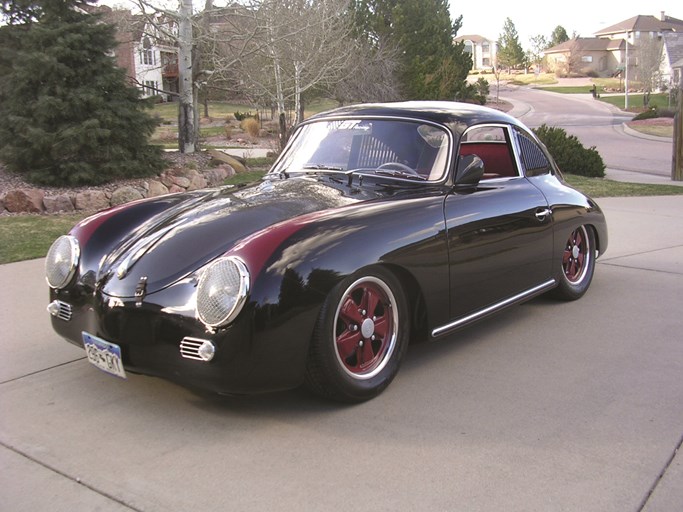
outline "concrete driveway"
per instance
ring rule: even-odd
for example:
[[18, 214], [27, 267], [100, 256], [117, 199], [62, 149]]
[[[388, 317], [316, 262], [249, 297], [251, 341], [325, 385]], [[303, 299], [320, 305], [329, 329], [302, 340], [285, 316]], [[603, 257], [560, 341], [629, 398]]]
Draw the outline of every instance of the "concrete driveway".
[[683, 502], [683, 462], [675, 453], [683, 437], [683, 197], [602, 199], [610, 227], [610, 251], [600, 260], [590, 293], [575, 303], [560, 303], [540, 298], [462, 331], [442, 342], [412, 346], [398, 377], [385, 393], [368, 403], [350, 407], [322, 402], [300, 391], [237, 399], [200, 395], [158, 379], [133, 375], [125, 382], [104, 374], [87, 363], [81, 351], [52, 334], [45, 308], [47, 296], [40, 260], [0, 266], [0, 320], [3, 330], [0, 351], [0, 508], [10, 511], [214, 511], [318, 511], [322, 510], [453, 511], [679, 511]]

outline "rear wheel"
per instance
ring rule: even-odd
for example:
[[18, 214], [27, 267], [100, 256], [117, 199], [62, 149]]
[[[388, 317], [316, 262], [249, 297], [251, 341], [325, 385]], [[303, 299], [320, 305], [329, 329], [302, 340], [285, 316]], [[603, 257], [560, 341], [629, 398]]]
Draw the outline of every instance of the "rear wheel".
[[399, 282], [393, 274], [381, 268], [373, 268], [357, 273], [346, 279], [332, 291], [323, 304], [312, 339], [306, 373], [306, 384], [312, 391], [325, 397], [347, 402], [360, 402], [372, 398], [385, 389], [397, 373], [401, 359], [408, 345], [409, 317], [406, 300]]
[[554, 295], [563, 300], [576, 300], [585, 294], [589, 287], [594, 273], [595, 263], [595, 238], [592, 228], [582, 225], [570, 233], [565, 245], [562, 255], [561, 264], [562, 275], [558, 286], [554, 291]]

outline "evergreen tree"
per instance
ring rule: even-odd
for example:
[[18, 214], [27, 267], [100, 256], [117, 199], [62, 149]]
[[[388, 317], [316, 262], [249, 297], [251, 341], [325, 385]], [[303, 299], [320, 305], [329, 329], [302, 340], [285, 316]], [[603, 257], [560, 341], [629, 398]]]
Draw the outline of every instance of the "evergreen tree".
[[519, 41], [518, 33], [512, 20], [508, 17], [504, 22], [503, 31], [498, 40], [498, 48], [497, 53], [498, 65], [507, 68], [516, 68], [522, 65], [525, 60], [525, 53]]
[[0, 112], [0, 158], [10, 170], [21, 174], [34, 183], [72, 186], [107, 182], [115, 179], [152, 174], [163, 167], [160, 150], [146, 143], [158, 122], [144, 110], [151, 105], [141, 102], [137, 89], [126, 82], [125, 71], [117, 67], [112, 54], [116, 44], [113, 27], [101, 22], [98, 16], [89, 14], [78, 8], [93, 0], [3, 0], [2, 9], [8, 25], [0, 27], [0, 47], [4, 48], [0, 61]]
[[569, 40], [569, 37], [565, 28], [560, 25], [558, 25], [551, 34], [550, 47], [558, 45]]
[[397, 73], [403, 95], [407, 99], [421, 99], [426, 100], [447, 99], [451, 100], [463, 95], [467, 87], [466, 78], [472, 65], [471, 58], [464, 50], [464, 45], [452, 41], [461, 25], [461, 17], [452, 22], [450, 17], [447, 0], [355, 0], [354, 9], [359, 30], [368, 32], [370, 40], [389, 40], [398, 46], [400, 65]]

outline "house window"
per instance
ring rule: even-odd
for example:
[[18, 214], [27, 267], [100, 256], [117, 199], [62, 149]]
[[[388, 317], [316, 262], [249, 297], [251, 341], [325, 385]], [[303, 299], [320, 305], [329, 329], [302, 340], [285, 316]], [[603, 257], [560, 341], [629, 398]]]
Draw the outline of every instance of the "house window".
[[155, 54], [149, 37], [145, 37], [143, 40], [142, 48], [140, 51], [140, 63], [147, 65], [155, 65]]
[[158, 93], [156, 89], [158, 89], [156, 81], [144, 81], [143, 95], [146, 96], [150, 96], [155, 95]]
[[587, 56], [583, 56], [581, 57], [581, 61], [585, 63], [592, 63], [593, 61], [593, 57], [589, 55]]
[[491, 65], [491, 63], [490, 58], [483, 58], [482, 61], [482, 65], [486, 67], [490, 67]]
[[472, 54], [473, 52], [473, 43], [470, 41], [465, 41], [464, 44], [464, 48], [465, 52]]
[[483, 42], [482, 45], [482, 52], [485, 54], [489, 54], [490, 50], [490, 46], [488, 42]]

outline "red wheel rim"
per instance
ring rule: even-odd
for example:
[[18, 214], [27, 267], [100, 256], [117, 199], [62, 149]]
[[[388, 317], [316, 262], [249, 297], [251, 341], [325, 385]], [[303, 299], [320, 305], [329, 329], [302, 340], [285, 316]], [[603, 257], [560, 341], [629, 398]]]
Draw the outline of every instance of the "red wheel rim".
[[377, 375], [386, 365], [394, 349], [398, 330], [398, 318], [393, 293], [383, 281], [373, 277], [367, 277], [353, 283], [346, 291], [339, 304], [335, 318], [335, 349], [337, 358], [345, 372], [354, 378], [367, 379]]
[[572, 284], [576, 284], [581, 282], [585, 276], [589, 265], [590, 251], [588, 235], [584, 226], [582, 226], [572, 232], [566, 243], [562, 260], [562, 265], [565, 278]]

